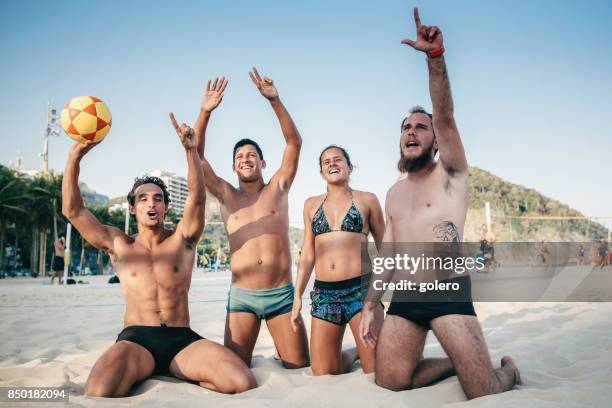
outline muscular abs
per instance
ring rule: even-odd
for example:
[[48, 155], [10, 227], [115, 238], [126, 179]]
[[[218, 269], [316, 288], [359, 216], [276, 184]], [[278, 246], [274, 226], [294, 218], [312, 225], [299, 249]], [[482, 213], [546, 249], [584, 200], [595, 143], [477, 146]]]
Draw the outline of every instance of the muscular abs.
[[162, 324], [169, 326], [189, 326], [188, 299], [193, 264], [195, 253], [192, 245], [186, 244], [182, 238], [173, 235], [167, 238], [156, 247], [150, 250], [132, 240], [118, 239], [115, 245], [115, 253], [111, 254], [111, 260], [120, 279], [123, 292], [126, 302], [126, 311], [124, 319], [124, 326], [137, 325], [145, 325], [158, 326]]

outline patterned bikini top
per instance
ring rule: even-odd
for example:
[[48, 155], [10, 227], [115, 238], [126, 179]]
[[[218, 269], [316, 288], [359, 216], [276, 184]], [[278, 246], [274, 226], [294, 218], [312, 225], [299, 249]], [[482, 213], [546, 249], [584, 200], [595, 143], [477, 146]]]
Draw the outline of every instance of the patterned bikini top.
[[315, 236], [326, 233], [338, 231], [343, 231], [363, 234], [367, 236], [367, 234], [363, 232], [363, 220], [361, 215], [354, 202], [352, 192], [350, 190], [351, 205], [342, 221], [340, 229], [331, 229], [331, 228], [325, 215], [323, 207], [327, 196], [327, 194], [323, 201], [315, 213], [313, 217], [311, 225], [312, 231]]

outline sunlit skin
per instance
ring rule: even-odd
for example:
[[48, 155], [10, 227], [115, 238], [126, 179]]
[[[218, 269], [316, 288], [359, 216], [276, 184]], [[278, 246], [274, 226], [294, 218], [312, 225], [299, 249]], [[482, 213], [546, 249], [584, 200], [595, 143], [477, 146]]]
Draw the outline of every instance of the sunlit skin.
[[[349, 179], [353, 169], [339, 148], [330, 148], [322, 153], [320, 164], [320, 175], [327, 183], [327, 193], [309, 198], [304, 205], [304, 241], [298, 267], [298, 274], [292, 316], [294, 331], [300, 327], [301, 321], [302, 296], [314, 268], [318, 281], [335, 282], [362, 276], [362, 244], [367, 241], [366, 233], [371, 232], [378, 247], [384, 231], [384, 219], [380, 205], [375, 194], [349, 189]], [[358, 349], [352, 348], [341, 352], [345, 325], [338, 325], [315, 318], [311, 319], [311, 366], [314, 375], [340, 374], [348, 371], [357, 357], [361, 359], [361, 367], [366, 374], [374, 370], [375, 353], [373, 349], [367, 347], [360, 337], [358, 329], [362, 313], [358, 313], [348, 322]], [[355, 205], [361, 214], [364, 224], [364, 234], [338, 230], [351, 204], [351, 192]], [[333, 232], [321, 234], [315, 237], [312, 231], [312, 219], [315, 213], [322, 204], [324, 199], [323, 211]], [[378, 328], [382, 324], [383, 310], [380, 306], [377, 311]]]
[[[196, 246], [204, 227], [205, 190], [204, 178], [196, 148], [195, 131], [185, 124], [179, 126], [171, 113], [171, 121], [185, 151], [188, 170], [187, 182], [189, 191], [181, 220], [174, 231], [164, 230], [164, 218], [168, 210], [162, 189], [154, 183], [144, 183], [133, 191], [134, 201], [129, 210], [136, 220], [138, 233], [130, 237], [116, 227], [101, 224], [84, 206], [78, 185], [81, 159], [98, 143], [75, 144], [71, 149], [64, 173], [62, 189], [63, 213], [85, 240], [95, 247], [108, 253], [115, 271], [120, 280], [125, 302], [124, 326], [189, 327], [188, 293], [190, 286]], [[241, 392], [256, 386], [254, 378], [242, 360], [228, 349], [207, 339], [200, 339], [190, 344], [173, 356], [169, 368], [170, 373], [179, 378], [194, 381], [209, 389], [229, 393]], [[86, 382], [84, 391], [87, 396], [120, 397], [127, 395], [132, 385], [152, 375], [156, 365], [154, 357], [150, 350], [132, 341], [122, 340], [112, 345], [96, 362]]]
[[400, 139], [400, 149], [402, 156], [408, 159], [414, 159], [418, 157], [426, 151], [433, 145], [434, 149], [437, 147], [433, 131], [432, 121], [427, 114], [417, 112], [412, 114], [404, 121], [401, 132]]
[[[274, 82], [271, 78], [261, 75], [254, 67], [249, 73], [251, 80], [261, 95], [268, 101], [278, 120], [285, 143], [285, 149], [280, 167], [266, 183], [262, 177], [266, 164], [253, 145], [247, 144], [240, 147], [234, 153], [232, 168], [238, 179], [238, 185], [234, 186], [217, 175], [205, 154], [206, 129], [212, 113], [221, 104], [228, 82], [223, 76], [207, 83], [200, 108], [200, 114], [194, 127], [198, 136], [198, 149], [206, 179], [206, 188], [220, 203], [221, 214], [228, 237], [231, 255], [230, 262], [233, 287], [249, 290], [262, 290], [282, 287], [292, 283], [289, 235], [288, 194], [296, 173], [301, 149], [302, 139], [291, 117], [281, 100]], [[309, 364], [306, 333], [303, 327], [296, 333], [291, 329], [290, 314], [286, 313], [266, 319], [267, 325], [284, 366], [288, 368], [298, 368]], [[253, 350], [260, 330], [261, 320], [251, 312], [233, 312], [227, 313], [224, 343], [238, 354], [250, 366]]]
[[165, 216], [168, 210], [164, 201], [164, 197], [162, 189], [154, 184], [149, 183], [140, 186], [134, 191], [135, 201], [135, 205], [129, 207], [130, 214], [134, 215], [138, 228], [147, 228], [156, 229], [154, 227], [163, 228]]
[[[468, 207], [468, 164], [454, 116], [454, 107], [444, 54], [442, 31], [437, 27], [422, 24], [416, 7], [413, 14], [418, 38], [401, 40], [403, 44], [426, 54], [429, 74], [429, 87], [433, 110], [433, 121], [428, 115], [418, 112], [409, 115], [402, 126], [400, 138], [400, 153], [403, 159], [414, 160], [431, 151], [420, 166], [407, 166], [405, 177], [400, 179], [389, 189], [386, 199], [386, 227], [383, 241], [391, 248], [393, 243], [461, 242]], [[388, 313], [379, 335], [375, 330], [374, 309], [376, 305], [376, 292], [371, 290], [362, 312], [361, 333], [363, 340], [371, 347], [376, 347], [376, 369], [375, 382], [382, 387], [396, 391], [428, 385], [456, 372], [467, 398], [474, 398], [511, 389], [521, 378], [511, 357], [503, 356], [500, 368], [493, 368], [485, 340], [477, 317], [470, 314], [456, 314], [451, 312], [432, 318], [429, 325], [449, 357], [442, 359], [423, 359], [423, 352], [428, 329], [401, 315], [404, 311], [417, 309], [420, 305], [394, 305], [400, 314]], [[394, 271], [388, 271], [379, 278], [384, 281], [390, 281]], [[436, 147], [439, 151], [439, 160], [434, 159]], [[394, 251], [390, 250], [382, 256], [392, 256]]]
[[237, 175], [241, 182], [253, 182], [263, 177], [262, 172], [266, 165], [265, 160], [261, 160], [254, 146], [250, 145], [245, 145], [237, 149], [234, 159], [233, 170]]

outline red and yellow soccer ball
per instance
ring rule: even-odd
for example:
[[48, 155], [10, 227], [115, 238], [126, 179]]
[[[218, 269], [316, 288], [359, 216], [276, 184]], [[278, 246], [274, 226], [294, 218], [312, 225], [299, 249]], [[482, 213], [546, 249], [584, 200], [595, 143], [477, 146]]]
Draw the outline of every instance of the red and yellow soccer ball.
[[110, 111], [107, 105], [101, 100], [92, 96], [78, 96], [70, 100], [65, 106], [61, 113], [61, 125], [68, 136], [78, 142], [83, 143], [89, 141], [98, 142], [104, 139], [110, 130], [112, 123], [112, 119]]

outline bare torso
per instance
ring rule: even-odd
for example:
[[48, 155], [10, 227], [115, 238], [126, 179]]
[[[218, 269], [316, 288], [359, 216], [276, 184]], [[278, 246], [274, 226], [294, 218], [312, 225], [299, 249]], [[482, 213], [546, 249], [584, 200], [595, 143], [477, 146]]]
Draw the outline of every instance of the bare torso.
[[221, 212], [229, 240], [231, 256], [230, 265], [232, 273], [232, 284], [239, 287], [257, 290], [278, 287], [291, 282], [291, 257], [289, 243], [288, 193], [281, 190], [277, 183], [266, 184], [255, 196], [250, 196], [238, 190], [233, 190], [225, 199], [221, 207]]
[[[332, 231], [315, 237], [315, 275], [318, 280], [325, 281], [340, 281], [360, 276], [362, 267], [362, 243], [367, 242], [367, 235], [371, 229], [369, 224], [370, 214], [370, 208], [364, 203], [363, 195], [368, 193], [353, 190], [353, 199], [356, 207], [361, 214], [364, 226], [362, 233], [339, 231], [341, 224], [351, 205], [350, 201], [344, 200], [336, 202], [326, 199], [323, 210]], [[327, 195], [321, 195], [316, 197], [310, 209], [312, 218]]]
[[392, 223], [392, 240], [399, 243], [418, 242], [462, 241], [468, 203], [468, 173], [450, 177], [438, 161], [429, 172], [417, 178], [407, 177], [395, 183], [389, 191], [387, 198], [387, 209], [389, 218]]
[[190, 287], [195, 251], [191, 244], [186, 244], [182, 237], [168, 232], [168, 236], [159, 244], [149, 249], [130, 237], [122, 236], [115, 239], [114, 246], [114, 251], [111, 255], [112, 263], [120, 280], [126, 304], [126, 310], [124, 318], [124, 326], [137, 325], [149, 325], [158, 326], [162, 324], [169, 326], [189, 326], [188, 299], [188, 291]]
[[61, 239], [59, 239], [54, 242], [54, 244], [55, 256], [63, 258], [65, 254], [65, 244], [63, 240]]

